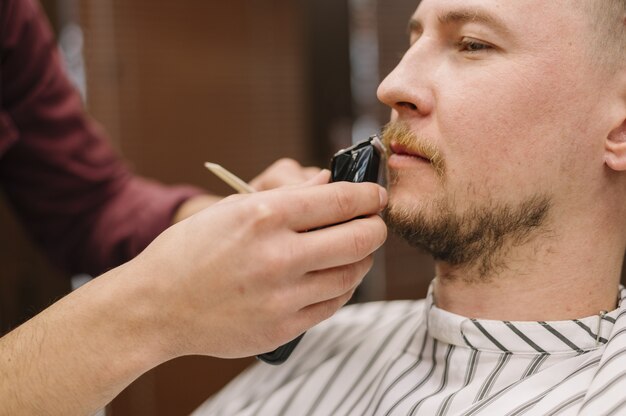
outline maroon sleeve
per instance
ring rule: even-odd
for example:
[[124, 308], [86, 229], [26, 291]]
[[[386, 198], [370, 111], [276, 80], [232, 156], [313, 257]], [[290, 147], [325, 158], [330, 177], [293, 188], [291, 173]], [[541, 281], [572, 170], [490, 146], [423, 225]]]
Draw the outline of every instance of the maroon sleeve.
[[85, 113], [80, 99], [64, 74], [52, 33], [38, 5], [32, 0], [0, 0], [0, 184], [18, 216], [27, 230], [57, 264], [69, 271], [98, 274], [131, 258], [139, 252], [169, 224], [178, 206], [185, 200], [202, 191], [189, 187], [168, 187], [132, 175], [109, 145], [102, 131]]

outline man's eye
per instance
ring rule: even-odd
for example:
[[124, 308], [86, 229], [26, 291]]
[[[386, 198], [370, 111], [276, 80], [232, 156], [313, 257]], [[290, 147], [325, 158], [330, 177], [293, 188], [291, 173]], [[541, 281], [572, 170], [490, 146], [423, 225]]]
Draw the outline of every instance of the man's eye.
[[470, 38], [464, 38], [459, 41], [457, 45], [460, 51], [465, 52], [474, 53], [489, 50], [494, 48], [490, 45]]

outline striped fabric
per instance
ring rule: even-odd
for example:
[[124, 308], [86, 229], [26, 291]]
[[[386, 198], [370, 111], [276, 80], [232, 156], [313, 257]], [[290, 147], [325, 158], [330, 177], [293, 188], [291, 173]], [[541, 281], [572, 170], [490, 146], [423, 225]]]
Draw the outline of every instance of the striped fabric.
[[422, 301], [377, 302], [346, 307], [328, 321], [309, 331], [286, 365], [275, 367], [261, 363], [254, 365], [196, 411], [193, 415], [429, 415], [445, 416], [454, 415], [626, 415], [626, 301], [626, 290], [620, 288], [619, 309], [604, 314], [576, 320], [552, 322], [514, 322], [468, 319], [434, 307], [432, 294]]

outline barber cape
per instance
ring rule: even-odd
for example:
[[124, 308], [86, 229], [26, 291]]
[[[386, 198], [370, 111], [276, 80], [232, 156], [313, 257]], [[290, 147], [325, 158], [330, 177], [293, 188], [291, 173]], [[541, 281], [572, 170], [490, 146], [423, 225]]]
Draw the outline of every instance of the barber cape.
[[290, 359], [279, 367], [259, 363], [251, 367], [198, 409], [193, 415], [403, 415], [593, 415], [626, 415], [626, 290], [621, 286], [617, 309], [607, 313], [576, 320], [547, 322], [516, 322], [472, 319], [450, 313], [433, 306], [432, 289], [425, 300], [366, 303], [345, 307], [332, 318], [308, 332]]

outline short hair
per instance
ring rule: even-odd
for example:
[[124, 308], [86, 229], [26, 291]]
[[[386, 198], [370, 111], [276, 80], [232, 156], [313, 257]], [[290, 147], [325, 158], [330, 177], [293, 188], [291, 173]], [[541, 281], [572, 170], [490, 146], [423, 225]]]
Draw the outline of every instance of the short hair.
[[593, 47], [597, 49], [595, 54], [603, 63], [624, 66], [626, 63], [626, 0], [574, 0], [580, 4], [581, 2], [585, 5], [587, 13], [591, 14], [593, 27], [591, 28], [595, 34], [595, 42]]

